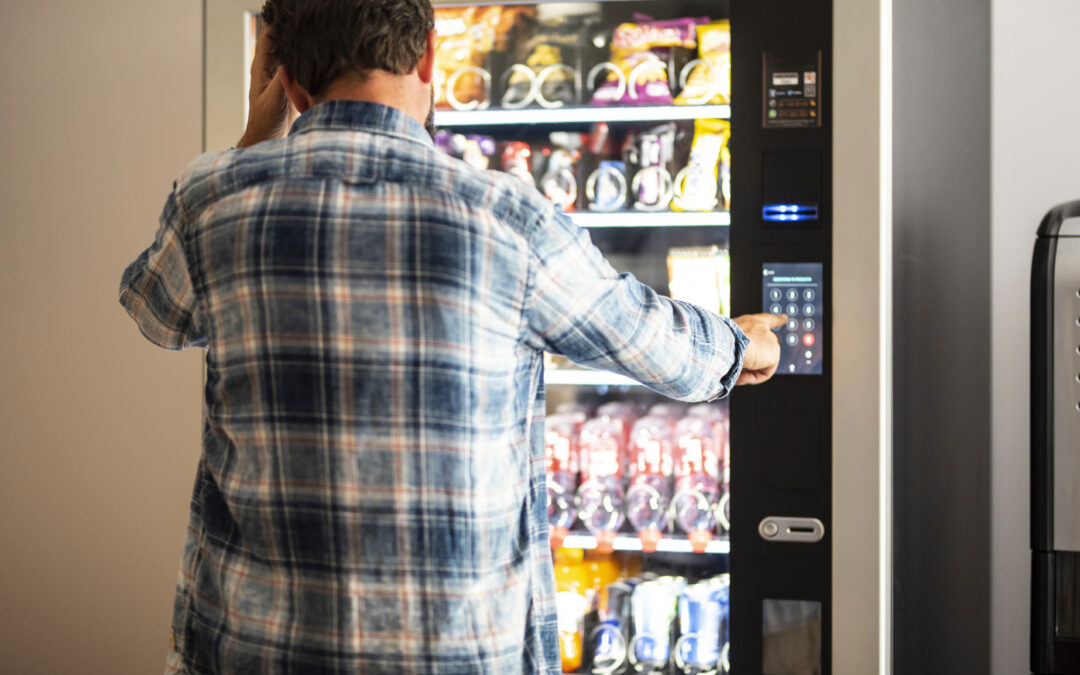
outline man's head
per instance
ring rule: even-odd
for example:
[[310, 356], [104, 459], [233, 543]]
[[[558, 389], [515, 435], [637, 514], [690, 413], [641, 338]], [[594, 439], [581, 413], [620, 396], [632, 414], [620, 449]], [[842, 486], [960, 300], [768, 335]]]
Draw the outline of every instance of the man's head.
[[375, 69], [403, 76], [415, 69], [426, 49], [427, 35], [434, 24], [432, 5], [429, 0], [267, 0], [262, 10], [263, 20], [273, 28], [275, 55], [289, 70], [298, 83], [313, 97], [321, 97], [332, 82], [346, 75], [366, 77]]
[[[275, 59], [286, 68], [290, 77], [314, 101], [336, 96], [342, 82], [358, 85], [388, 76], [407, 76], [419, 69], [423, 72], [425, 56], [432, 50], [434, 14], [430, 0], [267, 0], [262, 10], [263, 19], [271, 27]], [[431, 85], [420, 72], [426, 87]], [[420, 117], [424, 117], [429, 110], [422, 110]], [[430, 92], [425, 92], [424, 98], [430, 98]]]

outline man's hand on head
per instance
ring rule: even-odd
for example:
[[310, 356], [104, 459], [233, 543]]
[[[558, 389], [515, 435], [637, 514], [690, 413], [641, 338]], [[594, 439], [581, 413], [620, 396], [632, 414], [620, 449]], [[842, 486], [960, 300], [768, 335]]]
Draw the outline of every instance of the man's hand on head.
[[299, 114], [287, 98], [282, 81], [281, 67], [273, 55], [271, 28], [267, 26], [259, 36], [250, 73], [249, 108], [247, 127], [237, 147], [246, 147], [259, 142], [285, 136], [292, 123]]
[[734, 321], [750, 340], [745, 353], [742, 370], [736, 385], [759, 384], [771, 378], [778, 366], [780, 355], [780, 347], [778, 337], [772, 330], [783, 326], [788, 320], [788, 316], [761, 313], [735, 317]]

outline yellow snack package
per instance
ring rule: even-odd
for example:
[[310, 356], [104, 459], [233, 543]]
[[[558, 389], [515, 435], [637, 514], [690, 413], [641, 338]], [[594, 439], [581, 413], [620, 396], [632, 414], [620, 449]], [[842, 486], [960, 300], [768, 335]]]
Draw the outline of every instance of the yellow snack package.
[[436, 45], [436, 59], [434, 79], [436, 106], [447, 107], [457, 101], [459, 107], [473, 102], [486, 101], [486, 91], [491, 75], [485, 71], [487, 56], [495, 47], [503, 11], [498, 5], [485, 7], [439, 8], [435, 9]]
[[667, 262], [670, 297], [674, 299], [689, 302], [705, 309], [725, 315], [730, 315], [730, 259], [727, 249], [714, 245], [712, 246], [686, 247], [673, 248], [668, 251]]
[[680, 75], [682, 90], [674, 102], [678, 105], [726, 104], [731, 102], [731, 40], [730, 21], [722, 20], [697, 27], [699, 57], [685, 65]]
[[730, 122], [724, 120], [708, 119], [695, 120], [695, 131], [688, 163], [675, 177], [673, 186], [674, 196], [671, 203], [672, 211], [714, 211], [721, 205], [720, 192], [726, 204], [726, 195], [718, 187], [729, 172], [724, 170], [730, 164], [730, 154], [727, 147], [731, 131]]

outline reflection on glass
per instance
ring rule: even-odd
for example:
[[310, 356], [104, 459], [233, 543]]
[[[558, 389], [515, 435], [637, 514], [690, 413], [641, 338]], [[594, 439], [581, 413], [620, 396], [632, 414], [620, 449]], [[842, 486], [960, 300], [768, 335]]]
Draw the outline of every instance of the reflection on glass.
[[763, 623], [762, 627], [763, 647], [762, 670], [764, 675], [821, 675], [822, 604], [816, 601], [764, 599], [762, 609]]
[[1059, 552], [1055, 555], [1057, 559], [1056, 608], [1056, 636], [1060, 639], [1067, 639], [1080, 640], [1080, 553]]

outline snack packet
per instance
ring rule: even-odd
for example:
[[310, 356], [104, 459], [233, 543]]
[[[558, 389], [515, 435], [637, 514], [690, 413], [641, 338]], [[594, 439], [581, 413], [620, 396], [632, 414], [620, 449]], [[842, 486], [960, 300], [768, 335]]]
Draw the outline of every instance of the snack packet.
[[535, 103], [547, 108], [556, 108], [577, 103], [579, 92], [578, 78], [581, 67], [582, 52], [587, 42], [588, 33], [593, 29], [595, 22], [591, 17], [571, 17], [540, 24], [535, 32], [521, 47], [518, 60], [504, 75], [506, 86], [501, 98], [502, 106], [506, 108], [521, 108]]
[[[697, 47], [695, 26], [709, 22], [708, 18], [684, 18], [671, 20], [621, 24], [615, 29], [611, 43], [611, 67], [601, 63], [589, 73], [587, 80], [595, 79], [601, 69], [607, 68], [609, 74], [595, 90], [592, 97], [592, 105], [625, 104], [666, 105], [673, 102], [668, 76], [668, 64], [671, 48], [682, 47], [690, 50]], [[594, 85], [591, 81], [585, 86]]]
[[467, 106], [472, 102], [473, 109], [487, 100], [487, 90], [490, 84], [490, 75], [485, 69], [488, 55], [495, 47], [503, 11], [500, 6], [435, 8], [436, 46], [436, 60], [434, 76], [435, 99], [438, 107], [450, 107], [455, 100], [458, 105], [453, 107]]
[[672, 248], [668, 251], [667, 262], [670, 298], [689, 302], [705, 309], [725, 315], [730, 315], [730, 259], [727, 249], [715, 245], [709, 246]]
[[496, 142], [493, 137], [480, 135], [454, 133], [441, 128], [437, 133], [434, 140], [436, 148], [446, 154], [462, 160], [478, 169], [483, 170], [489, 168], [489, 158], [496, 153]]
[[678, 105], [723, 104], [730, 103], [731, 85], [731, 40], [730, 21], [722, 20], [705, 25], [697, 26], [698, 46], [698, 58], [686, 64], [680, 74], [681, 93], [673, 101]]
[[628, 138], [628, 148], [625, 154], [628, 170], [633, 173], [629, 176], [634, 210], [651, 211], [659, 211], [668, 209], [673, 193], [673, 179], [670, 173], [677, 129], [675, 123], [666, 123]]
[[718, 194], [718, 185], [721, 175], [720, 166], [730, 135], [730, 123], [724, 120], [706, 119], [695, 120], [695, 131], [688, 163], [675, 177], [673, 190], [674, 194], [671, 206], [672, 211], [713, 211], [719, 203]]

